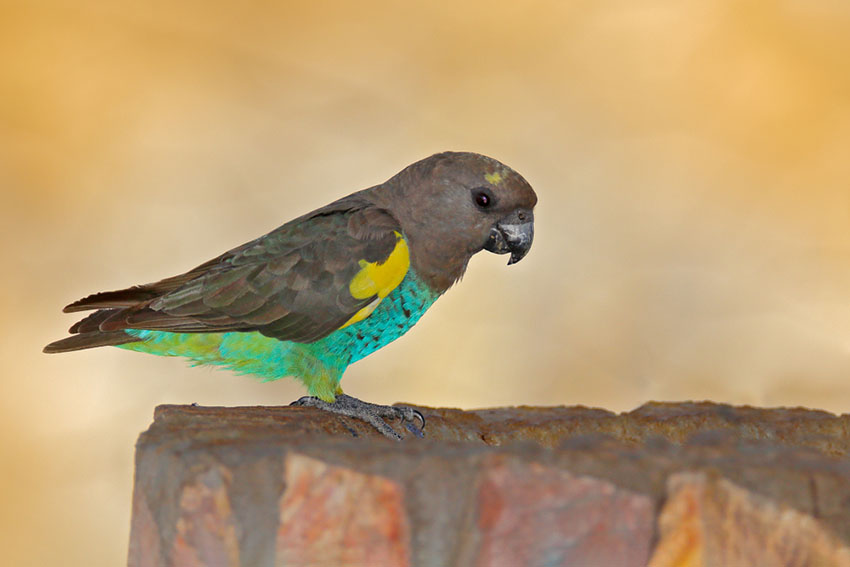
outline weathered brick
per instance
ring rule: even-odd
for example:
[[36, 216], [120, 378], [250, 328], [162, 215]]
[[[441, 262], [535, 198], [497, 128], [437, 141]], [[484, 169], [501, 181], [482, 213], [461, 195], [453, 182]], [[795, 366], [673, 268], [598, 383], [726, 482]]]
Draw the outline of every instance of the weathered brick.
[[704, 472], [686, 472], [672, 475], [668, 482], [669, 496], [659, 518], [660, 539], [650, 562], [650, 567], [725, 567], [748, 566], [771, 567], [850, 567], [850, 548], [845, 546], [813, 517], [748, 491], [721, 477]]
[[239, 549], [229, 498], [228, 489], [230, 482], [230, 474], [225, 468], [215, 467], [203, 472], [194, 481], [183, 486], [179, 501], [180, 514], [176, 526], [176, 535], [172, 549], [171, 558], [172, 565], [183, 567], [236, 567], [240, 566]]
[[477, 527], [480, 535], [475, 564], [482, 566], [571, 566], [642, 567], [647, 562], [654, 525], [653, 501], [649, 497], [616, 487], [611, 483], [588, 477], [577, 476], [565, 471], [536, 463], [495, 457], [485, 464], [478, 490]]
[[145, 496], [140, 490], [135, 490], [133, 501], [133, 515], [131, 525], [131, 534], [128, 563], [129, 567], [157, 567], [161, 551], [159, 529], [147, 503]]
[[282, 566], [336, 565], [343, 566], [404, 566], [409, 564], [409, 527], [403, 500], [403, 490], [396, 482], [380, 476], [363, 474], [298, 454], [291, 454], [286, 457], [285, 472], [285, 491], [280, 503], [280, 522], [276, 544], [276, 564]]

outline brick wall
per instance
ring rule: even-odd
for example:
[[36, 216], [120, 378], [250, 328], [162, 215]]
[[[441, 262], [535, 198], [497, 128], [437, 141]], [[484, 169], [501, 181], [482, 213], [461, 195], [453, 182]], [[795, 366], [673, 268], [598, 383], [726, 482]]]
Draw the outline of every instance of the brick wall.
[[850, 566], [850, 417], [799, 409], [761, 409], [686, 403], [647, 405], [625, 415], [584, 408], [504, 408], [474, 411], [420, 408], [428, 419], [425, 440], [410, 436], [400, 444], [381, 437], [362, 423], [304, 408], [212, 408], [162, 405], [138, 443], [129, 564], [133, 566], [269, 566], [276, 565], [557, 566]]

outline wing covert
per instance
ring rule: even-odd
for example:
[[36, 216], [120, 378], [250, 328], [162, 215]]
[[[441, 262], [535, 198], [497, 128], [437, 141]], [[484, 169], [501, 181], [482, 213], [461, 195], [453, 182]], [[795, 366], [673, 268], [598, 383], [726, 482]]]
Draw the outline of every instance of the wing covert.
[[[364, 201], [345, 203], [346, 199], [290, 222], [264, 236], [235, 249], [193, 270], [196, 276], [136, 306], [118, 309], [98, 325], [104, 331], [128, 328], [184, 332], [258, 331], [270, 337], [301, 342], [313, 342], [340, 328], [366, 318], [382, 298], [401, 282], [409, 266], [408, 249], [397, 222], [391, 214]], [[141, 286], [148, 293], [158, 285]], [[180, 281], [178, 276], [160, 283]]]

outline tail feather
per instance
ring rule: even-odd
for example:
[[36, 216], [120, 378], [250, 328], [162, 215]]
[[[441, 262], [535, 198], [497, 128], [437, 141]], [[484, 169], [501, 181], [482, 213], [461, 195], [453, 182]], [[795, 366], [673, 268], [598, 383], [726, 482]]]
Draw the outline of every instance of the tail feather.
[[51, 343], [44, 347], [43, 352], [51, 354], [80, 350], [104, 346], [111, 346], [124, 344], [138, 341], [139, 339], [128, 334], [123, 331], [99, 332], [91, 332], [74, 335]]
[[[105, 346], [114, 346], [140, 341], [135, 337], [122, 330], [128, 327], [135, 327], [129, 317], [138, 317], [143, 322], [150, 318], [156, 322], [163, 317], [146, 308], [151, 301], [180, 287], [197, 277], [201, 276], [220, 262], [228, 253], [203, 264], [183, 274], [152, 283], [114, 291], [95, 293], [68, 305], [62, 310], [67, 313], [96, 310], [73, 325], [68, 331], [74, 335], [51, 343], [42, 349], [46, 353], [58, 353]], [[167, 317], [161, 324], [169, 329], [179, 329], [185, 331], [207, 331], [208, 327], [188, 318], [183, 319]]]
[[62, 311], [67, 313], [91, 310], [124, 307], [131, 307], [144, 302], [149, 301], [161, 295], [161, 290], [152, 289], [151, 286], [137, 286], [122, 290], [96, 293], [74, 302], [66, 306]]
[[76, 334], [100, 331], [100, 324], [122, 309], [115, 309], [102, 309], [90, 314], [76, 323], [69, 329], [69, 333]]
[[135, 286], [120, 290], [95, 293], [72, 303], [66, 306], [63, 311], [67, 313], [90, 310], [110, 308], [131, 307], [150, 301], [179, 288], [197, 277], [201, 276], [211, 268], [221, 263], [222, 259], [232, 253], [227, 253], [202, 264], [183, 274], [164, 279], [154, 283]]

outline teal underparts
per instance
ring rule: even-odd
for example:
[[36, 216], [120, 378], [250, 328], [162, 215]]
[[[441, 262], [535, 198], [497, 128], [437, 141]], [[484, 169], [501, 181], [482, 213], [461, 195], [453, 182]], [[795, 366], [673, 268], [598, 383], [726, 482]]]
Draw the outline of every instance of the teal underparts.
[[179, 356], [187, 358], [197, 365], [218, 365], [242, 374], [253, 374], [268, 380], [275, 380], [285, 376], [295, 376], [303, 381], [312, 395], [333, 399], [333, 394], [346, 367], [388, 344], [402, 335], [413, 326], [438, 297], [410, 270], [399, 286], [388, 295], [366, 319], [338, 330], [313, 343], [299, 343], [267, 337], [258, 332], [194, 333], [176, 333], [146, 330], [125, 330], [129, 334], [139, 337], [140, 341], [119, 345], [119, 348], [165, 356]]

